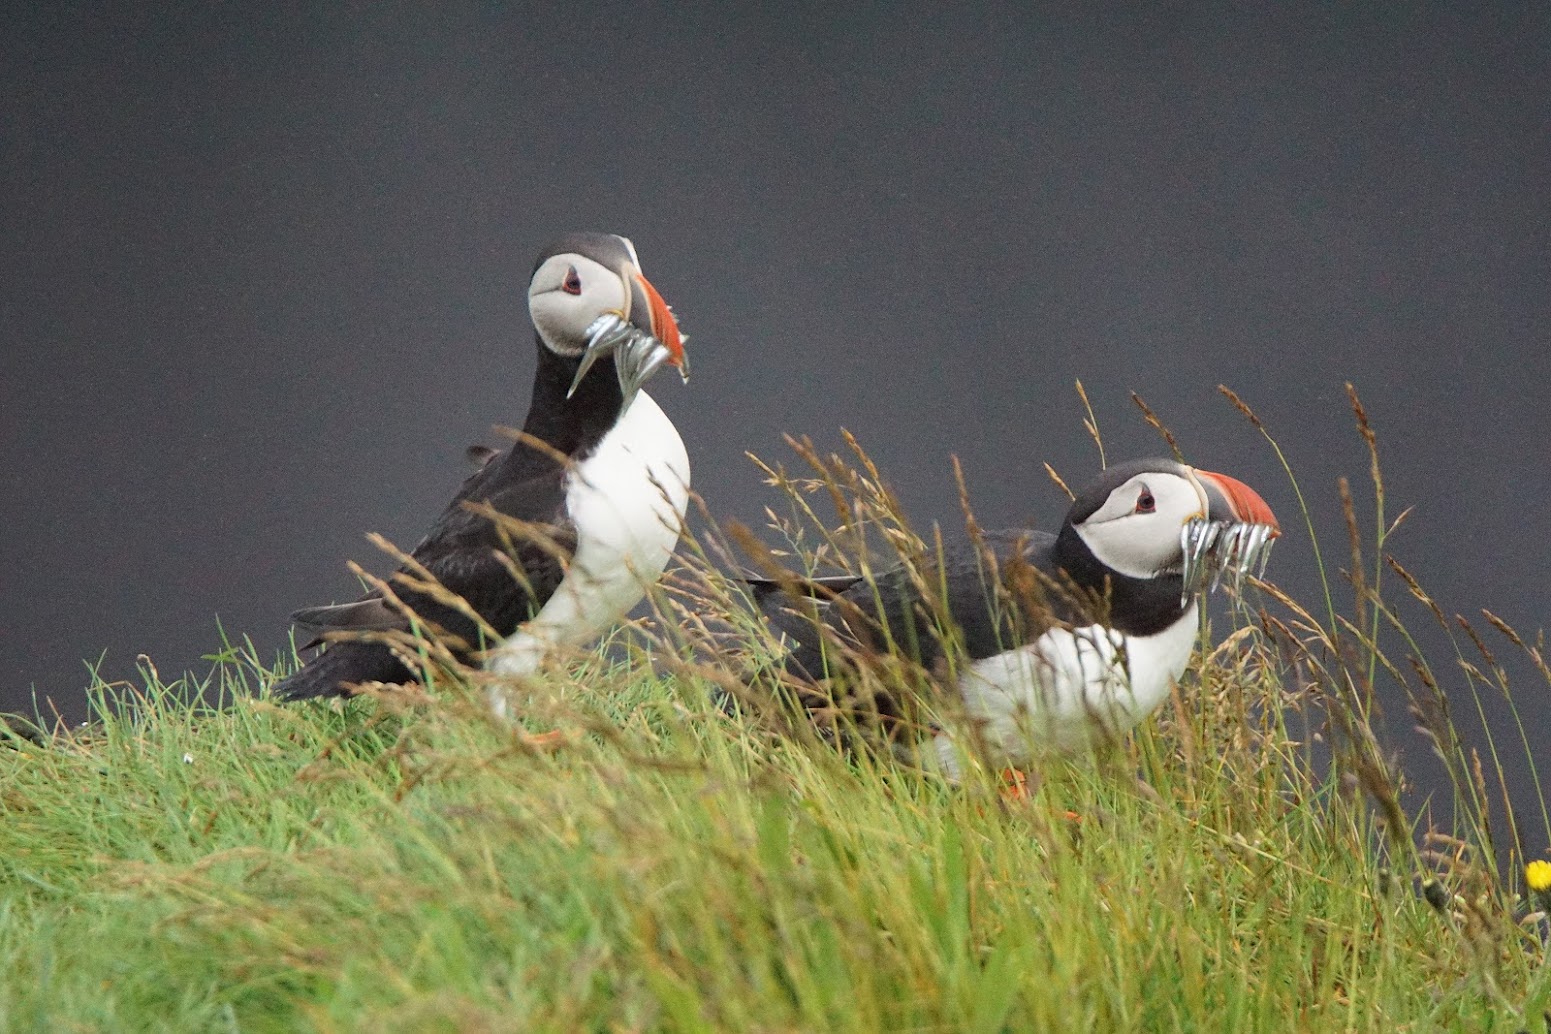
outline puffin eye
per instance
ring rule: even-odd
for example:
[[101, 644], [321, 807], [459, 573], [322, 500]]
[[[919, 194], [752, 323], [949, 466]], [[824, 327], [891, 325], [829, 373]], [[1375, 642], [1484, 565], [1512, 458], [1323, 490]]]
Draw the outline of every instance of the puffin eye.
[[571, 295], [579, 295], [582, 289], [581, 280], [574, 266], [569, 268], [562, 285], [562, 290]]
[[1134, 513], [1141, 514], [1149, 514], [1155, 512], [1156, 506], [1154, 496], [1150, 491], [1144, 487], [1135, 505]]

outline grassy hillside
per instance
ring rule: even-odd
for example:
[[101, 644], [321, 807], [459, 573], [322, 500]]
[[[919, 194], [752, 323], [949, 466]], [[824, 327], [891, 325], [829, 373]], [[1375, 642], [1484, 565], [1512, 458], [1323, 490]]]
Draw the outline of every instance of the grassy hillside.
[[[1479, 867], [1429, 904], [1406, 865], [1384, 862], [1365, 798], [1317, 779], [1267, 702], [1279, 693], [1259, 650], [1228, 648], [1205, 666], [1174, 712], [1121, 750], [1051, 767], [1031, 800], [1008, 801], [989, 778], [956, 789], [898, 766], [851, 762], [815, 745], [774, 739], [709, 707], [703, 685], [598, 662], [577, 672], [545, 726], [568, 734], [559, 749], [538, 750], [450, 692], [444, 700], [283, 709], [249, 698], [218, 714], [200, 713], [153, 689], [131, 713], [78, 736], [1, 752], [4, 821], [0, 829], [0, 1028], [8, 1030], [636, 1030], [1002, 1030], [1006, 1029], [1539, 1030], [1551, 993], [1541, 941]], [[221, 678], [250, 677], [233, 661]]]
[[[1551, 1002], [1543, 917], [1518, 885], [1522, 863], [1543, 849], [1549, 830], [1495, 820], [1489, 803], [1504, 767], [1534, 762], [1507, 746], [1482, 760], [1455, 735], [1448, 697], [1379, 585], [1450, 621], [1385, 555], [1382, 486], [1375, 461], [1379, 541], [1351, 541], [1351, 613], [1338, 613], [1333, 594], [1307, 607], [1264, 585], [1236, 628], [1216, 628], [1173, 701], [1135, 736], [1094, 755], [1049, 761], [1031, 795], [1010, 797], [994, 774], [973, 770], [959, 787], [891, 760], [844, 756], [808, 735], [776, 735], [770, 716], [730, 717], [710, 701], [770, 645], [699, 621], [717, 594], [715, 548], [687, 551], [704, 578], [678, 578], [657, 611], [654, 653], [607, 650], [527, 687], [526, 731], [494, 724], [477, 687], [444, 678], [435, 690], [281, 709], [258, 692], [271, 679], [250, 648], [226, 650], [204, 685], [99, 687], [99, 722], [0, 750], [0, 1030], [516, 1030], [1164, 1030], [1543, 1031]], [[843, 555], [866, 534], [910, 555], [930, 546], [910, 534], [864, 456], [834, 464], [809, 452], [807, 480], [768, 471], [793, 499], [785, 564]], [[1400, 680], [1453, 788], [1453, 830], [1418, 829], [1370, 721], [1377, 678]], [[1449, 657], [1473, 695], [1505, 681], [1483, 643], [1479, 662]], [[815, 531], [822, 499], [832, 500], [858, 538]], [[1538, 643], [1518, 643], [1545, 673]]]

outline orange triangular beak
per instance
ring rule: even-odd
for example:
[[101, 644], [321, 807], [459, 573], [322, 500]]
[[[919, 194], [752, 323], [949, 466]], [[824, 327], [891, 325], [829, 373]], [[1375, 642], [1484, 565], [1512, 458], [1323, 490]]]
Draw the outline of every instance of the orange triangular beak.
[[688, 368], [684, 348], [684, 338], [670, 307], [651, 283], [638, 270], [633, 275], [647, 301], [649, 310], [650, 333], [667, 348], [669, 355], [668, 363], [679, 369], [682, 376], [687, 380]]
[[1274, 529], [1272, 537], [1280, 536], [1279, 524], [1270, 507], [1256, 491], [1242, 482], [1223, 474], [1202, 470], [1198, 468], [1196, 472], [1199, 476], [1210, 481], [1223, 495], [1231, 508], [1235, 519], [1241, 523], [1267, 525]]

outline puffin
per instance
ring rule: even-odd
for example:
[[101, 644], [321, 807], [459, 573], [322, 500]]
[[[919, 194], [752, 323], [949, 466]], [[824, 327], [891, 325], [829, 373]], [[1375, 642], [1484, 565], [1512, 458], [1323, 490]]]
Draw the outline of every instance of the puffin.
[[[551, 656], [587, 644], [622, 618], [660, 577], [678, 541], [688, 500], [691, 468], [683, 441], [669, 417], [640, 386], [665, 364], [688, 376], [684, 336], [670, 307], [644, 275], [632, 241], [611, 233], [576, 232], [553, 241], [538, 254], [528, 286], [529, 311], [535, 333], [537, 364], [527, 416], [514, 443], [505, 450], [470, 449], [476, 466], [398, 572], [386, 579], [398, 606], [379, 587], [353, 602], [297, 610], [291, 619], [317, 635], [306, 647], [325, 646], [297, 671], [273, 686], [271, 696], [283, 701], [347, 695], [363, 683], [411, 683], [420, 677], [402, 653], [412, 627], [406, 607], [464, 661], [510, 677], [532, 674]], [[491, 704], [503, 717], [510, 706], [507, 693], [491, 690]], [[477, 622], [446, 593], [455, 594], [484, 624]], [[428, 588], [427, 574], [446, 592]]]
[[[957, 779], [967, 747], [1014, 770], [1051, 752], [1069, 752], [1117, 739], [1143, 721], [1165, 700], [1186, 667], [1198, 637], [1200, 597], [1226, 579], [1261, 573], [1281, 528], [1261, 495], [1237, 479], [1165, 459], [1144, 459], [1111, 466], [1077, 494], [1056, 533], [1025, 529], [979, 532], [914, 566], [898, 566], [866, 579], [859, 576], [746, 578], [754, 603], [785, 650], [776, 665], [808, 710], [831, 715], [868, 663], [903, 654], [929, 712], [927, 720], [905, 721], [914, 713], [907, 700], [875, 694], [868, 708], [896, 741], [910, 729], [931, 731], [924, 758]], [[931, 713], [961, 716], [971, 742], [961, 744]]]

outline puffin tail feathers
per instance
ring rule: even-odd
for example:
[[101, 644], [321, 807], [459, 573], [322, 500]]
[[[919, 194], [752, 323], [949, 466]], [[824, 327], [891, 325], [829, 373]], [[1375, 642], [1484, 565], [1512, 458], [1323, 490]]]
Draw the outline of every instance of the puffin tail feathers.
[[855, 585], [862, 579], [854, 575], [842, 575], [809, 577], [794, 574], [781, 578], [744, 577], [736, 579], [748, 588], [756, 605], [765, 611], [771, 606], [789, 605], [794, 598], [806, 598], [826, 602]]
[[350, 696], [344, 684], [370, 682], [400, 683], [414, 681], [412, 673], [386, 646], [376, 643], [342, 641], [330, 645], [320, 654], [309, 661], [297, 672], [275, 684], [270, 691], [271, 698], [284, 703], [316, 698]]

